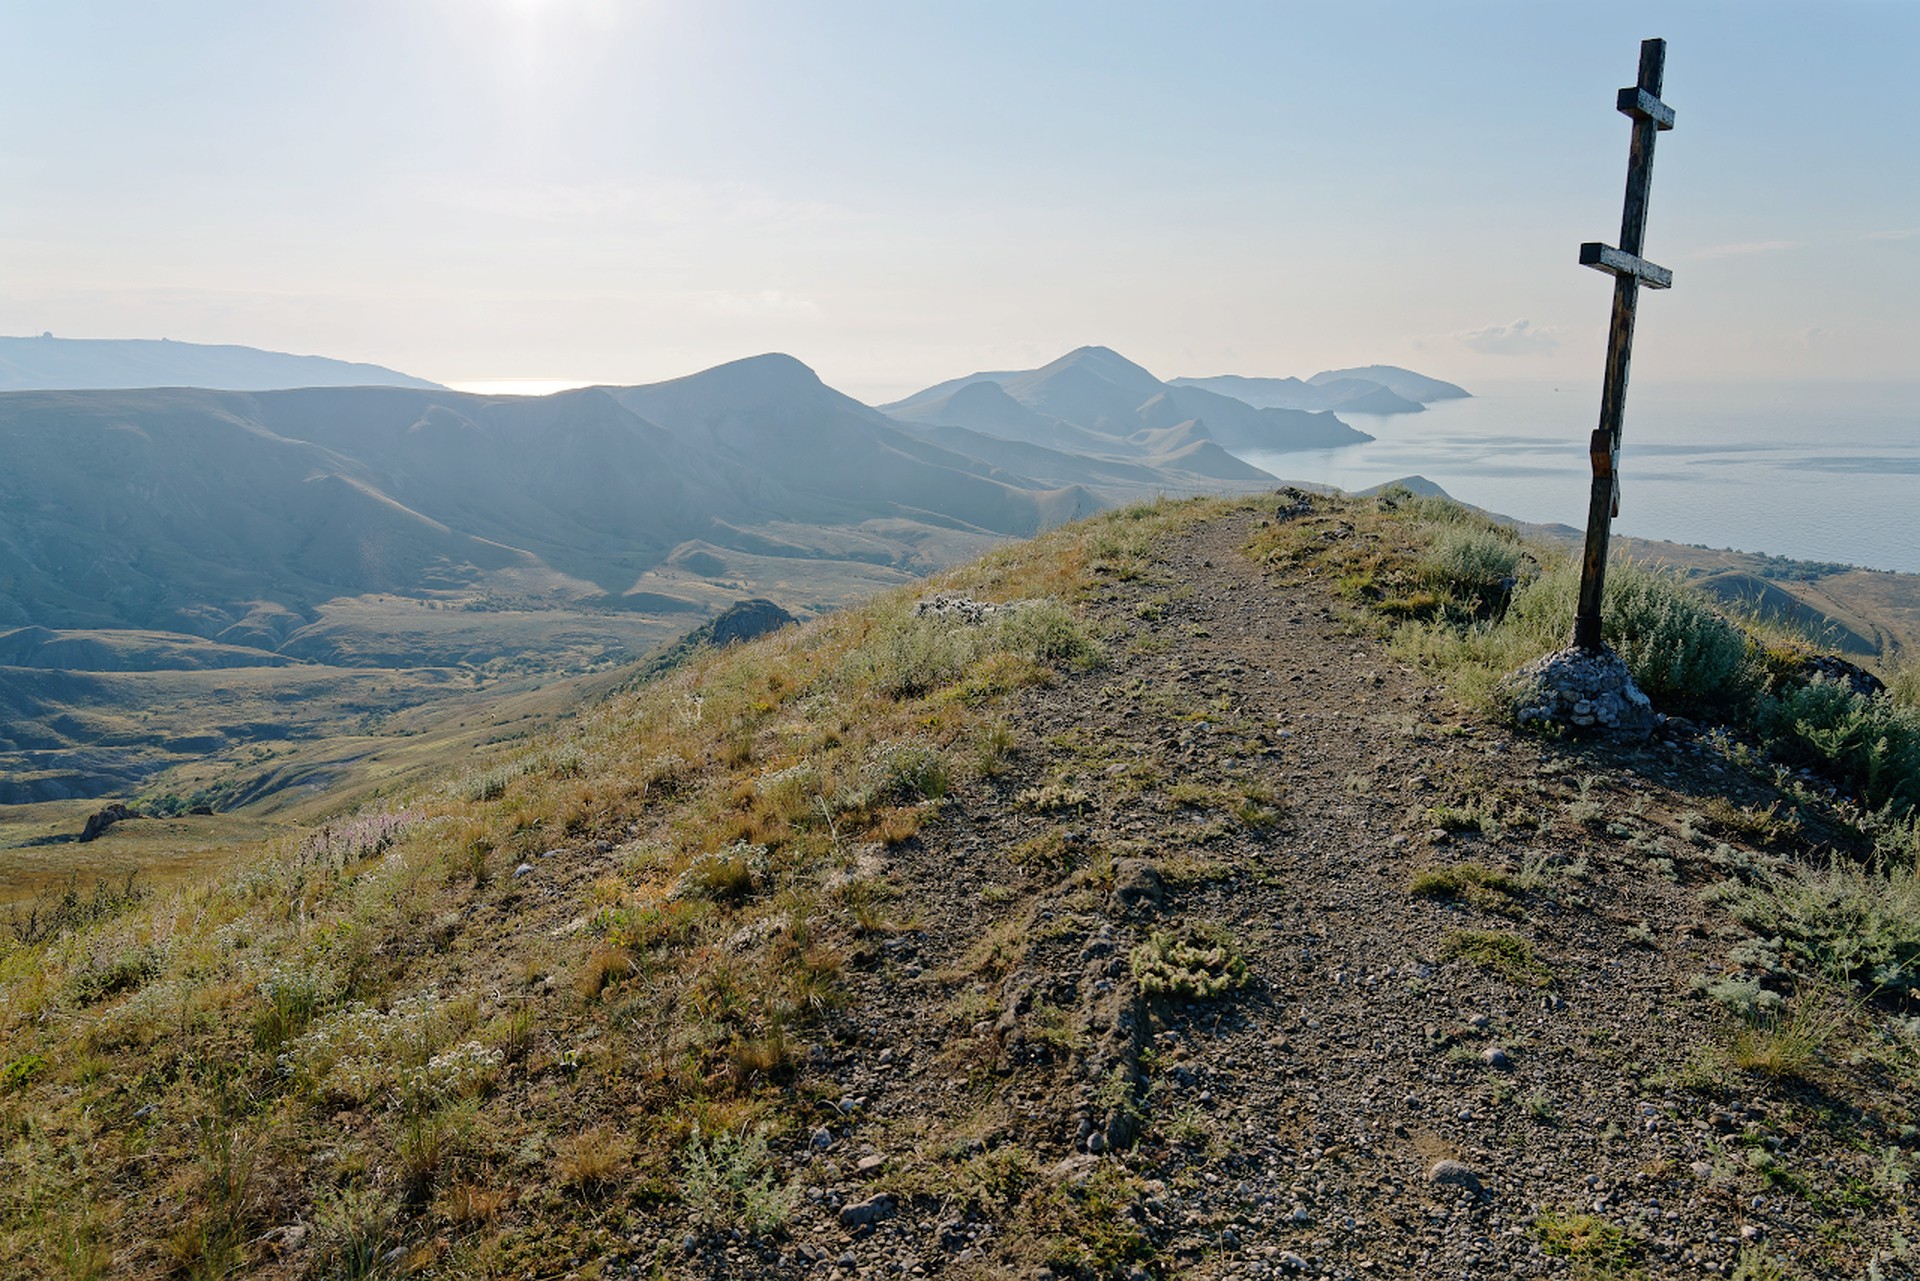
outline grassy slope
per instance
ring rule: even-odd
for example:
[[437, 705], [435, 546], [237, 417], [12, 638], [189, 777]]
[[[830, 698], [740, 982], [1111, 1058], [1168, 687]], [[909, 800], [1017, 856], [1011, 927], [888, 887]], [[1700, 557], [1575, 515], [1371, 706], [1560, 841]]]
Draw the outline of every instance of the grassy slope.
[[[619, 613], [487, 607], [437, 608], [398, 597], [369, 597], [329, 602], [302, 632], [304, 647], [350, 667], [323, 662], [291, 666], [96, 672], [38, 668], [6, 670], [0, 694], [19, 753], [0, 753], [0, 768], [22, 793], [127, 796], [159, 790], [184, 794], [220, 780], [251, 785], [271, 763], [334, 761], [333, 781], [354, 795], [390, 777], [377, 762], [422, 754], [414, 736], [447, 737], [441, 731], [477, 715], [521, 719], [525, 711], [487, 706], [524, 698], [530, 687], [553, 687], [543, 701], [564, 706], [579, 677], [659, 647], [689, 629], [702, 613], [715, 611], [746, 595], [769, 594], [804, 612], [832, 607], [908, 580], [908, 571], [881, 562], [763, 556], [727, 551], [700, 576], [664, 566], [641, 579], [640, 589], [678, 603], [672, 612]], [[987, 545], [941, 537], [925, 550], [926, 568]], [[125, 647], [109, 632], [87, 634], [116, 664]], [[0, 852], [13, 842], [7, 832], [17, 817], [0, 806]], [[198, 658], [194, 637], [160, 638]], [[0, 901], [14, 893], [0, 862]], [[232, 647], [205, 646], [226, 660]], [[870, 538], [866, 555], [886, 556]]]
[[[1842, 565], [1800, 561], [1756, 553], [1712, 549], [1651, 539], [1616, 538], [1616, 552], [1647, 564], [1672, 567], [1737, 614], [1759, 616], [1810, 637], [1853, 660], [1886, 672], [1920, 658], [1920, 575], [1850, 568]], [[1565, 526], [1521, 526], [1525, 532], [1568, 546], [1578, 546], [1581, 534]]]
[[[1205, 1197], [1185, 1145], [1215, 1160], [1205, 1115], [1158, 1119], [1135, 1155], [1057, 1180], [1051, 1122], [1102, 1091], [1060, 1072], [1082, 1061], [1066, 1012], [989, 993], [1117, 883], [1118, 857], [1075, 855], [1074, 816], [1100, 814], [1177, 883], [1235, 889], [1277, 818], [1264, 794], [1206, 781], [1261, 736], [1237, 723], [1231, 699], [1080, 673], [1104, 649], [1150, 661], [1206, 627], [1180, 620], [1187, 589], [1163, 559], [1193, 523], [1251, 507], [1213, 502], [1128, 510], [1004, 549], [933, 584], [986, 599], [1056, 601], [979, 627], [914, 617], [906, 592], [701, 661], [643, 690], [609, 696], [507, 761], [484, 759], [375, 818], [280, 836], [230, 875], [168, 889], [140, 906], [0, 958], [0, 1136], [12, 1176], [0, 1198], [0, 1269], [71, 1275], [526, 1275], [618, 1253], [679, 1273], [774, 1273], [785, 1223], [811, 1243], [832, 1215], [804, 1199], [826, 1179], [999, 1227], [974, 1275], [1048, 1262], [1065, 1273], [1122, 1275], [1137, 1262], [1164, 1274], [1224, 1262], [1212, 1209], [1189, 1257], [1179, 1228], [1146, 1229], [1167, 1181]], [[852, 1178], [853, 1152], [809, 1164], [813, 1128], [849, 1129], [834, 1064], [876, 1056], [926, 1022], [927, 1002], [951, 1002], [927, 1031], [952, 1040], [934, 1073], [1009, 1121], [996, 1129], [955, 1113], [883, 1168]], [[1419, 548], [1419, 533], [1360, 503], [1311, 527], [1331, 542], [1261, 541], [1260, 555], [1330, 607], [1336, 582], [1357, 602]], [[1896, 1037], [1867, 1070], [1835, 1073], [1823, 1085], [1896, 1122], [1920, 1068]], [[1126, 729], [1185, 754], [1169, 775], [1136, 777], [1073, 717], [1120, 706]], [[1488, 833], [1507, 801], [1485, 780], [1412, 819]], [[1033, 1071], [985, 1057], [962, 1031], [1005, 1014], [1039, 1057]], [[896, 946], [951, 944], [928, 994], [900, 1007]], [[982, 918], [916, 919], [947, 883], [975, 884]], [[1849, 841], [1816, 794], [1802, 791], [1787, 809]], [[1780, 811], [1755, 802], [1728, 812], [1761, 840]], [[1002, 843], [995, 815], [1024, 811], [1027, 838]], [[1578, 840], [1626, 855], [1574, 814]], [[1355, 675], [1382, 659], [1357, 635]], [[1084, 767], [1036, 772], [1036, 762], [1084, 757]], [[1381, 553], [1363, 568], [1344, 557], [1360, 543]], [[1348, 666], [1332, 645], [1317, 662]]]

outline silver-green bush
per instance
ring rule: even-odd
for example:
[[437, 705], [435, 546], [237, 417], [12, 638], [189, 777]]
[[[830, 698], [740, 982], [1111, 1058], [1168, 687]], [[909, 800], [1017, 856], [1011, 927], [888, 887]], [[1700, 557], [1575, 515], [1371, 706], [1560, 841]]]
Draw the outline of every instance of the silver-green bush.
[[1809, 763], [1857, 790], [1867, 805], [1909, 810], [1920, 805], [1920, 708], [1903, 705], [1886, 693], [1865, 697], [1839, 682], [1821, 679], [1783, 692], [1763, 704], [1759, 718], [1762, 731], [1768, 736], [1776, 753]]
[[[1602, 614], [1603, 638], [1625, 661], [1636, 682], [1657, 704], [1725, 706], [1743, 701], [1752, 689], [1746, 634], [1672, 574], [1624, 560], [1609, 565]], [[1579, 586], [1578, 565], [1568, 563], [1523, 585], [1515, 594], [1505, 621], [1545, 642], [1564, 643], [1571, 633]]]

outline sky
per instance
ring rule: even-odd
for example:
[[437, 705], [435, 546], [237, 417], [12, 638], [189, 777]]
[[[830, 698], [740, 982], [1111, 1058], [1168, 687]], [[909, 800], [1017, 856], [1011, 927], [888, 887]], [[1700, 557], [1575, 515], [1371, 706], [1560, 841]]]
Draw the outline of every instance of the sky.
[[1646, 36], [1668, 39], [1666, 98], [1678, 122], [1658, 143], [1646, 255], [1675, 271], [1672, 291], [1642, 294], [1635, 382], [1920, 376], [1920, 3], [1367, 3], [1084, 3], [863, 0], [349, 0], [157, 4], [0, 0], [0, 333], [226, 342], [375, 362], [439, 381], [647, 382], [772, 349], [793, 353], [848, 393], [878, 401], [972, 370], [1029, 367], [1083, 344], [1110, 345], [1162, 376], [1293, 375], [1380, 360], [1468, 384], [1493, 378], [1598, 381], [1611, 281], [1575, 262], [1581, 240], [1617, 241], [1629, 126], [1613, 105]]

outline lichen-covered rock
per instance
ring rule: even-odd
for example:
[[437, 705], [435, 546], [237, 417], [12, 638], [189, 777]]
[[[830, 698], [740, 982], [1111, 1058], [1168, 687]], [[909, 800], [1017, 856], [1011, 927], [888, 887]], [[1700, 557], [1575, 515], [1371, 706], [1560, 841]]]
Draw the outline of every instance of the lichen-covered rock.
[[1804, 684], [1820, 679], [1843, 685], [1857, 695], [1870, 698], [1885, 691], [1886, 686], [1875, 674], [1836, 655], [1821, 654], [1807, 656], [1798, 660], [1787, 674], [1789, 683]]

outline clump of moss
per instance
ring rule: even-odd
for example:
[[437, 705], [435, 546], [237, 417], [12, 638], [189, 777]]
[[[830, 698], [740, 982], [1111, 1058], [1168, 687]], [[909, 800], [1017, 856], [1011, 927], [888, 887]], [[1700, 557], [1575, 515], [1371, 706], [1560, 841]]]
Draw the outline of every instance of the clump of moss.
[[1246, 985], [1249, 970], [1239, 947], [1229, 934], [1218, 927], [1201, 925], [1174, 931], [1155, 931], [1147, 942], [1134, 949], [1129, 957], [1132, 976], [1146, 994], [1180, 999], [1210, 999]]
[[1535, 954], [1529, 942], [1520, 936], [1500, 931], [1458, 930], [1450, 932], [1443, 938], [1440, 953], [1442, 960], [1460, 959], [1500, 975], [1520, 986], [1547, 987], [1552, 984], [1552, 972]]

